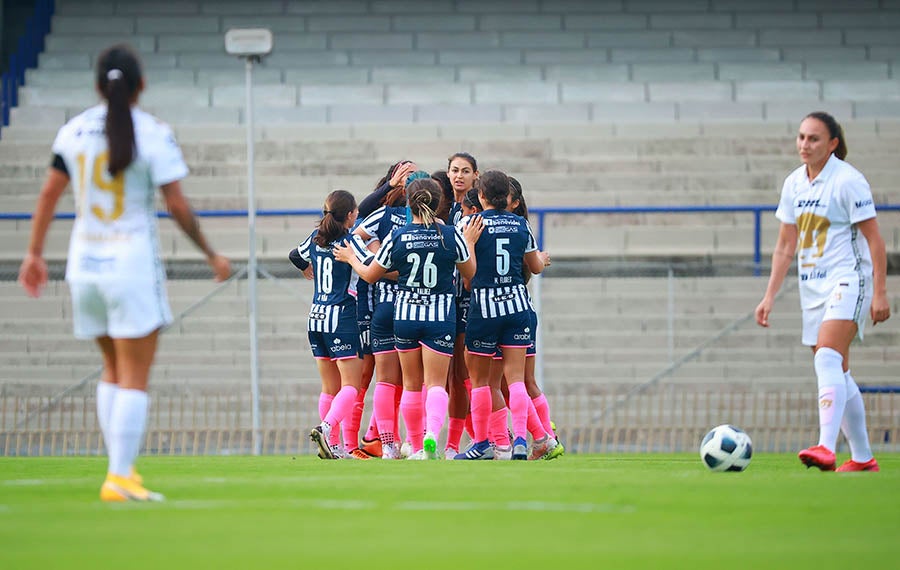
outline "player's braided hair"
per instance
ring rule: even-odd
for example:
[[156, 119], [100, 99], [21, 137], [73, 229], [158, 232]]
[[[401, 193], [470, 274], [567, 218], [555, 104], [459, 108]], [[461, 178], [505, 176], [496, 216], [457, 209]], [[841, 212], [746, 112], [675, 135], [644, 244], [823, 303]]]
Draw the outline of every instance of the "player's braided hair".
[[441, 195], [440, 185], [434, 180], [430, 178], [419, 178], [411, 182], [406, 188], [407, 196], [407, 203], [412, 214], [422, 219], [426, 226], [432, 226], [437, 231], [443, 246], [443, 235], [440, 229], [437, 216], [435, 212], [440, 203]]
[[318, 232], [313, 241], [318, 245], [324, 247], [345, 235], [349, 231], [345, 226], [348, 217], [357, 207], [356, 200], [350, 192], [343, 190], [335, 190], [327, 196], [323, 209], [323, 216], [318, 225]]
[[115, 176], [129, 166], [136, 156], [136, 149], [134, 125], [131, 113], [131, 107], [142, 84], [142, 72], [138, 57], [128, 45], [118, 44], [105, 49], [98, 57], [96, 64], [96, 81], [97, 89], [107, 102], [107, 111], [105, 121], [105, 130], [108, 147], [108, 170], [111, 176]]

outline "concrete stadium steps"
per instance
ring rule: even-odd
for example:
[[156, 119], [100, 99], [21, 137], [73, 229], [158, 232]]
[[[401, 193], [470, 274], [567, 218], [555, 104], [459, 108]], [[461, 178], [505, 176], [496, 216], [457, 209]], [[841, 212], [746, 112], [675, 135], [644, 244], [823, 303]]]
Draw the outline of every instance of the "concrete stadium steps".
[[80, 2], [60, 0], [37, 70], [29, 71], [19, 107], [13, 110], [13, 123], [52, 127], [96, 100], [90, 71], [98, 52], [115, 41], [128, 41], [141, 53], [149, 81], [143, 105], [174, 124], [239, 124], [244, 122], [242, 63], [223, 51], [223, 33], [231, 27], [264, 26], [274, 29], [275, 50], [256, 71], [258, 124], [448, 123], [464, 117], [477, 122], [520, 124], [540, 122], [601, 123], [764, 121], [794, 120], [812, 108], [823, 107], [844, 118], [900, 117], [899, 49], [897, 39], [900, 11], [894, 4], [868, 0], [850, 9], [842, 3], [762, 3], [751, 6], [726, 0], [668, 3], [627, 0], [612, 2], [567, 1], [471, 2], [467, 0], [418, 3], [388, 0], [337, 2], [256, 2], [251, 13], [238, 3], [162, 1], [158, 2]]
[[[566, 382], [632, 385], [644, 382], [690, 351], [754, 309], [765, 283], [765, 278], [679, 278], [674, 281], [673, 353], [669, 354], [667, 280], [650, 278], [613, 278], [579, 279], [543, 278], [541, 334], [547, 383], [564, 378]], [[52, 282], [41, 299], [26, 301], [15, 283], [0, 283], [0, 308], [7, 319], [0, 326], [5, 341], [0, 344], [0, 377], [9, 388], [27, 392], [27, 385], [65, 388], [97, 369], [100, 359], [93, 344], [73, 339], [67, 288], [60, 282]], [[246, 383], [249, 376], [249, 341], [247, 319], [246, 282], [236, 282], [162, 336], [152, 383], [165, 390], [182, 388], [212, 390]], [[752, 388], [777, 382], [796, 387], [812, 378], [810, 350], [800, 345], [796, 291], [778, 301], [770, 329], [762, 329], [750, 321], [708, 347], [698, 358], [686, 363], [664, 381], [681, 385], [736, 383]], [[315, 385], [318, 381], [314, 359], [310, 358], [304, 325], [311, 285], [301, 282], [260, 282], [259, 319], [261, 382]], [[871, 385], [895, 383], [895, 367], [900, 358], [900, 322], [895, 318], [880, 326], [868, 328], [865, 343], [853, 348], [852, 370], [860, 381]], [[214, 287], [208, 281], [174, 280], [170, 282], [170, 295], [175, 315]], [[900, 313], [900, 280], [889, 278], [894, 314]]]

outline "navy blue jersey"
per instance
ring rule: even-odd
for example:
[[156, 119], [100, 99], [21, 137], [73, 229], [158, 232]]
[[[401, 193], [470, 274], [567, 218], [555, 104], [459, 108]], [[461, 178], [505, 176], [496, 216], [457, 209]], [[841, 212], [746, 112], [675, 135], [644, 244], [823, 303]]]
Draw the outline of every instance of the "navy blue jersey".
[[[436, 316], [439, 321], [448, 314], [446, 309], [452, 301], [455, 291], [453, 274], [456, 264], [468, 261], [469, 255], [462, 233], [454, 227], [441, 224], [428, 226], [421, 224], [409, 224], [391, 233], [375, 257], [375, 262], [387, 269], [399, 271], [396, 319], [422, 320], [427, 315]], [[413, 305], [422, 309], [410, 312], [408, 305]]]
[[[359, 226], [370, 236], [377, 239], [383, 244], [394, 230], [407, 225], [407, 207], [382, 206], [367, 217]], [[397, 282], [383, 278], [375, 284], [376, 292], [375, 303], [392, 303], [397, 289]]]
[[451, 206], [448, 217], [448, 222], [452, 225], [456, 225], [462, 217], [462, 206], [460, 202], [454, 202]]
[[296, 249], [301, 258], [312, 264], [314, 273], [314, 294], [310, 310], [310, 330], [320, 330], [320, 332], [330, 332], [337, 324], [338, 314], [333, 309], [349, 302], [356, 302], [349, 290], [355, 289], [355, 281], [359, 278], [349, 264], [335, 260], [332, 247], [336, 244], [345, 244], [350, 246], [362, 261], [372, 256], [359, 237], [348, 233], [324, 247], [317, 245], [314, 240], [319, 230], [315, 230]]
[[528, 222], [523, 218], [504, 210], [491, 210], [481, 212], [484, 228], [475, 248], [477, 269], [471, 284], [472, 288], [484, 288], [503, 287], [515, 285], [524, 285], [522, 268], [524, 255], [537, 249], [536, 242]]

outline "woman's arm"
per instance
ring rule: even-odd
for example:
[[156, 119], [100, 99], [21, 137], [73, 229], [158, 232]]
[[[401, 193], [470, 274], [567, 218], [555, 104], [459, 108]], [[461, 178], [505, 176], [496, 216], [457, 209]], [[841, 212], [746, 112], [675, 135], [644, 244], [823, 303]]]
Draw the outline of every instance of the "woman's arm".
[[890, 316], [890, 304], [887, 296], [886, 285], [886, 270], [887, 264], [885, 243], [879, 229], [877, 218], [873, 217], [857, 223], [857, 227], [867, 240], [872, 259], [873, 269], [873, 299], [870, 313], [874, 325], [887, 320]]
[[60, 170], [52, 167], [48, 169], [46, 178], [39, 195], [32, 218], [32, 225], [30, 238], [26, 254], [20, 267], [18, 281], [30, 297], [39, 297], [44, 286], [48, 279], [48, 272], [46, 263], [43, 257], [43, 249], [46, 236], [53, 218], [58, 200], [69, 183], [69, 176]]
[[345, 244], [335, 244], [332, 250], [335, 260], [347, 263], [354, 269], [359, 276], [369, 283], [374, 283], [384, 276], [386, 269], [376, 262], [372, 261], [368, 264], [359, 259], [353, 248]]
[[207, 257], [207, 262], [213, 271], [216, 281], [222, 281], [228, 278], [231, 273], [230, 263], [227, 258], [216, 253], [208, 243], [200, 228], [199, 223], [181, 189], [180, 181], [175, 181], [161, 186], [167, 209], [173, 219], [186, 235]]
[[756, 320], [759, 325], [765, 327], [769, 327], [768, 317], [773, 307], [775, 296], [781, 287], [795, 256], [798, 236], [798, 227], [794, 224], [781, 223], [779, 233], [772, 257], [772, 266], [766, 291], [763, 299], [756, 308], [755, 313]]

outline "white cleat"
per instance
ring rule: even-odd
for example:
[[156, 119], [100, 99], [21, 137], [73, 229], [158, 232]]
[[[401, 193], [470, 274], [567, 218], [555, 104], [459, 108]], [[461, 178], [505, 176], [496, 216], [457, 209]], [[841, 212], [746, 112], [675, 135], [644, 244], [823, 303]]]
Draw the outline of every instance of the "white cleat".
[[494, 446], [494, 460], [511, 460], [513, 451], [511, 446], [502, 447], [500, 446]]
[[416, 452], [406, 457], [406, 460], [412, 460], [416, 461], [423, 460], [428, 460], [429, 458], [424, 450], [424, 449]]

